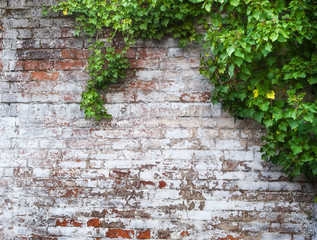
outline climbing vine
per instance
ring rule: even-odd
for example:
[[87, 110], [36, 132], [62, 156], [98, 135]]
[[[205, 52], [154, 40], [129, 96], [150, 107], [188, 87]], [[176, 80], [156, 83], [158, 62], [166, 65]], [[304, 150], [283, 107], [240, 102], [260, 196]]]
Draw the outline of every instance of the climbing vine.
[[[161, 0], [66, 0], [49, 8], [54, 11], [73, 16], [77, 22], [76, 34], [83, 32], [95, 41], [90, 48], [92, 52], [88, 68], [90, 76], [86, 90], [82, 94], [81, 107], [85, 110], [86, 117], [98, 120], [111, 117], [104, 107], [104, 103], [98, 90], [107, 89], [110, 83], [114, 83], [125, 77], [129, 64], [126, 55], [128, 49], [138, 38], [149, 39], [160, 39], [167, 34], [179, 39], [180, 46], [185, 46], [190, 41], [199, 41], [202, 45], [200, 73], [209, 78], [214, 85], [212, 99], [214, 103], [222, 103], [223, 107], [239, 119], [248, 118], [254, 119], [266, 127], [267, 133], [262, 139], [264, 143], [262, 147], [263, 159], [279, 164], [288, 175], [295, 177], [302, 173], [312, 178], [317, 176], [317, 102], [316, 98], [317, 88], [317, 6], [315, 0]], [[99, 34], [106, 29], [112, 29], [106, 42], [98, 40]], [[118, 48], [113, 41], [118, 37], [122, 37], [124, 46]], [[49, 9], [45, 9], [43, 13], [47, 13]]]

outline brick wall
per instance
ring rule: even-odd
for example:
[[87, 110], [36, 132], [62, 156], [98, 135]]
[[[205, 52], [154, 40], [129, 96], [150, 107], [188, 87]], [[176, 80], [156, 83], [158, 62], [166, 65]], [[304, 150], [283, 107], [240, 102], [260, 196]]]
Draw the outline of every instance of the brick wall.
[[133, 69], [129, 73], [129, 77], [111, 88], [105, 95], [109, 112], [114, 116], [111, 121], [96, 122], [85, 120], [79, 105], [88, 75], [85, 69], [88, 54], [86, 39], [73, 37], [74, 23], [72, 18], [52, 14], [48, 17], [41, 16], [41, 6], [57, 2], [53, 0], [0, 0], [0, 69], [1, 117], [0, 121], [1, 141], [0, 182], [0, 239], [180, 239], [230, 239], [297, 240], [312, 239], [315, 222], [307, 217], [314, 212], [313, 198], [317, 188], [304, 178], [290, 182], [278, 168], [262, 161], [259, 153], [260, 137], [264, 130], [252, 121], [235, 121], [217, 105], [213, 106], [209, 101], [212, 86], [199, 73], [199, 47], [194, 45], [185, 49], [179, 49], [175, 40], [167, 38], [159, 42], [139, 41], [129, 53]]

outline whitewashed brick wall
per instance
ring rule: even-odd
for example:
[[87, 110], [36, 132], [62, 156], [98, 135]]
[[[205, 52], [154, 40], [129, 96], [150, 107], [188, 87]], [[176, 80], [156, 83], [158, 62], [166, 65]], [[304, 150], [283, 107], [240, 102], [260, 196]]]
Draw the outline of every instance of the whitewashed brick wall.
[[0, 163], [0, 239], [120, 239], [216, 239], [311, 240], [314, 233], [314, 208], [313, 199], [317, 188], [303, 177], [292, 182], [276, 167], [262, 161], [259, 151], [263, 128], [251, 121], [235, 121], [217, 105], [213, 106], [209, 101], [212, 86], [199, 72], [199, 47], [194, 44], [185, 49], [178, 48], [175, 40], [168, 38], [158, 41], [140, 41], [129, 52], [133, 69], [129, 72], [129, 77], [111, 88], [105, 95], [109, 112], [114, 116], [111, 121], [94, 122], [85, 119], [79, 105], [88, 75], [85, 69], [88, 53], [86, 39], [74, 37], [74, 20], [70, 17], [60, 17], [57, 13], [44, 18], [41, 13], [42, 5], [57, 3], [52, 0], [0, 0], [0, 92], [1, 96], [0, 115], [1, 156]]

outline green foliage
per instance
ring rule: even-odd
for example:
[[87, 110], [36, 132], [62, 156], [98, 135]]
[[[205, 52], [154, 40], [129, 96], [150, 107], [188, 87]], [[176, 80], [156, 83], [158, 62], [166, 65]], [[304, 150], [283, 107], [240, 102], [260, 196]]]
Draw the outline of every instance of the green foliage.
[[[122, 1], [114, 0], [69, 0], [60, 2], [56, 5], [49, 8], [56, 12], [60, 11], [65, 15], [72, 15], [78, 23], [75, 33], [79, 36], [82, 31], [87, 35], [91, 37], [98, 36], [98, 33], [106, 28], [113, 30], [112, 34], [107, 40], [107, 46], [103, 52], [104, 44], [98, 40], [92, 47], [93, 53], [89, 60], [89, 66], [90, 78], [86, 91], [82, 94], [83, 100], [81, 106], [84, 110], [87, 118], [93, 117], [97, 120], [110, 117], [103, 105], [102, 99], [97, 89], [107, 89], [109, 83], [117, 82], [118, 79], [125, 77], [126, 70], [130, 66], [125, 55], [127, 50], [131, 44], [135, 43], [135, 39], [140, 38], [160, 39], [167, 34], [171, 34], [176, 38], [181, 38], [180, 43], [184, 46], [189, 41], [196, 40], [198, 36], [195, 29], [195, 25], [206, 22], [205, 18], [202, 18], [204, 12], [201, 1], [182, 1], [166, 0], [162, 1], [154, 0], [126, 0]], [[113, 46], [112, 38], [119, 35], [123, 38], [125, 46], [119, 54]], [[43, 12], [45, 14], [49, 13], [46, 7]]]
[[210, 15], [212, 22], [212, 26], [208, 28], [204, 43], [205, 55], [202, 60], [203, 68], [200, 72], [210, 78], [215, 85], [212, 100], [216, 102], [222, 102], [224, 108], [229, 110], [236, 118], [252, 118], [265, 125], [268, 134], [262, 139], [265, 143], [262, 148], [263, 158], [280, 165], [289, 176], [297, 176], [302, 172], [310, 177], [317, 176], [317, 103], [316, 99], [317, 57], [316, 47], [317, 39], [317, 5], [311, 0], [298, 1], [240, 0], [219, 0], [212, 2], [212, 11]]
[[[282, 166], [285, 172], [290, 176], [298, 176], [301, 172], [310, 177], [317, 176], [317, 141], [316, 136], [317, 126], [317, 102], [316, 98], [317, 88], [317, 6], [313, 0], [177, 0], [68, 0], [51, 7], [55, 11], [62, 11], [64, 15], [73, 15], [78, 23], [76, 33], [85, 32], [89, 37], [98, 36], [99, 31], [109, 28], [113, 31], [106, 44], [97, 40], [91, 48], [92, 52], [89, 62], [90, 79], [83, 95], [82, 107], [85, 111], [87, 117], [93, 117], [97, 120], [111, 117], [103, 106], [103, 101], [97, 89], [107, 89], [108, 85], [124, 77], [129, 65], [125, 54], [130, 45], [138, 38], [160, 39], [167, 34], [180, 39], [180, 45], [184, 46], [190, 41], [196, 40], [201, 41], [203, 48], [201, 63], [201, 73], [210, 79], [214, 86], [212, 101], [222, 103], [223, 107], [237, 118], [252, 118], [265, 126], [268, 132], [263, 138], [264, 144], [261, 150], [264, 158]], [[116, 50], [112, 40], [119, 34], [123, 37], [125, 46], [120, 51]], [[203, 34], [196, 32], [197, 26], [204, 27]]]

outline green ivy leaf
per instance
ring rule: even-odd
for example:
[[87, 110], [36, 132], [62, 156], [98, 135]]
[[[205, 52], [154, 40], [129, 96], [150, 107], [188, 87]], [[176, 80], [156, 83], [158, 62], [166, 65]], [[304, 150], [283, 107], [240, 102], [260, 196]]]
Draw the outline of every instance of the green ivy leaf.
[[147, 24], [145, 23], [141, 24], [140, 25], [140, 29], [143, 30], [147, 30]]
[[307, 113], [304, 117], [304, 120], [309, 122], [312, 123], [313, 123], [314, 119], [314, 114], [310, 112], [311, 113]]
[[211, 11], [211, 3], [210, 2], [206, 4], [205, 7], [206, 11], [209, 12]]
[[264, 118], [264, 112], [256, 112], [254, 115], [254, 119], [258, 121], [260, 123], [261, 123], [263, 118]]
[[231, 55], [235, 50], [235, 48], [231, 45], [227, 47], [226, 50], [229, 56], [231, 56]]
[[287, 132], [287, 126], [288, 126], [286, 122], [282, 122], [278, 125], [278, 129], [282, 131]]
[[273, 42], [277, 40], [279, 35], [278, 33], [274, 32], [270, 35], [270, 38], [272, 41]]
[[234, 75], [234, 68], [235, 70], [234, 64], [230, 64], [228, 69], [229, 71], [228, 72], [230, 77], [233, 77]]
[[234, 53], [236, 56], [241, 58], [244, 59], [245, 54], [243, 53], [241, 49], [237, 49]]
[[236, 7], [237, 6], [239, 5], [240, 1], [241, 0], [230, 0], [230, 4]]
[[259, 104], [259, 108], [263, 111], [266, 112], [268, 110], [270, 103], [268, 100], [267, 102], [266, 102]]
[[263, 120], [263, 122], [267, 129], [268, 128], [270, 127], [273, 126], [273, 120], [271, 119], [265, 119], [267, 120]]
[[243, 61], [243, 59], [239, 57], [233, 57], [233, 61], [236, 65], [240, 67], [242, 65]]
[[308, 78], [308, 80], [309, 84], [314, 85], [312, 84], [317, 84], [317, 77], [312, 77]]
[[302, 146], [293, 144], [291, 144], [290, 147], [294, 154], [294, 155], [298, 155], [297, 154], [302, 152], [303, 151]]
[[268, 50], [266, 51], [271, 52], [272, 48], [272, 44], [268, 42], [267, 42], [265, 46], [265, 50]]

